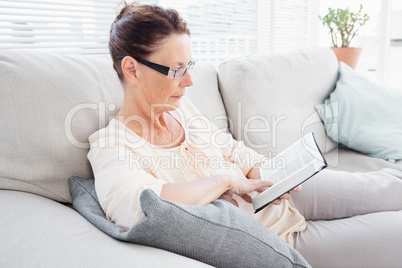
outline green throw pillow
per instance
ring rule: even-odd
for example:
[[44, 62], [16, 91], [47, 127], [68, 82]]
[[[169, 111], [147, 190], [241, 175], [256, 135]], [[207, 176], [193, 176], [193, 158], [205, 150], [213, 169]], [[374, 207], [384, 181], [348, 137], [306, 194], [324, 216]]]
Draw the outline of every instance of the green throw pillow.
[[322, 104], [315, 106], [317, 111], [324, 123], [327, 134], [334, 140], [352, 149], [356, 150], [374, 157], [381, 158], [393, 162], [398, 159], [402, 159], [402, 90], [394, 90], [374, 83], [345, 64], [341, 61], [339, 69], [339, 76], [335, 89], [327, 100]]

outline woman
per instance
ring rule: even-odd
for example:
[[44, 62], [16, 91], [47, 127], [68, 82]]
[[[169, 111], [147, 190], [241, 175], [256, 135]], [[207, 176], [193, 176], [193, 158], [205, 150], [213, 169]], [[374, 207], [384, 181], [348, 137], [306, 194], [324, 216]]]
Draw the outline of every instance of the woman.
[[[112, 25], [109, 46], [115, 69], [124, 87], [124, 100], [121, 109], [107, 127], [90, 136], [91, 149], [88, 156], [94, 172], [96, 189], [101, 206], [110, 220], [127, 229], [131, 227], [144, 216], [139, 204], [139, 196], [143, 189], [150, 188], [162, 198], [186, 204], [205, 205], [219, 198], [227, 200], [248, 212], [302, 253], [307, 260], [320, 254], [320, 234], [326, 233], [327, 226], [319, 221], [307, 221], [298, 210], [290, 204], [290, 192], [257, 214], [253, 214], [250, 198], [273, 183], [260, 180], [258, 166], [263, 157], [225, 133], [215, 134], [217, 130], [213, 124], [209, 130], [205, 121], [201, 120], [200, 113], [185, 96], [186, 87], [193, 85], [190, 70], [192, 66], [189, 30], [176, 11], [146, 5], [126, 4]], [[341, 218], [381, 211], [402, 210], [402, 201], [398, 194], [402, 189], [402, 173], [392, 170], [387, 170], [366, 175], [323, 171], [320, 179], [311, 179], [303, 192], [299, 186], [294, 191], [300, 192], [294, 203], [311, 220]], [[330, 221], [333, 226], [348, 235], [359, 230], [360, 226], [351, 227], [349, 222]], [[378, 193], [372, 198], [371, 207], [365, 207], [364, 191], [374, 187]], [[343, 249], [351, 242], [343, 240], [342, 233], [331, 234]], [[348, 204], [342, 196], [356, 194], [356, 204]], [[365, 262], [367, 250], [362, 249], [363, 254], [352, 258]], [[384, 245], [387, 250], [393, 250], [391, 245]], [[397, 222], [402, 223], [402, 216], [398, 216]], [[338, 261], [340, 256], [335, 254], [334, 259]], [[402, 234], [402, 230], [396, 230], [397, 234]], [[379, 198], [380, 193], [388, 194]], [[319, 181], [329, 181], [325, 185]], [[356, 184], [356, 188], [346, 186]]]

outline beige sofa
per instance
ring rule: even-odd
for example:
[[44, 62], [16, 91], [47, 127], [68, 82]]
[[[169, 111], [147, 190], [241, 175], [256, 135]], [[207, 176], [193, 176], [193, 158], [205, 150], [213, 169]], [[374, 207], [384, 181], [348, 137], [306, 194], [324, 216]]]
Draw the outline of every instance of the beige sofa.
[[[95, 56], [64, 55], [60, 56], [45, 52], [15, 51], [0, 52], [1, 127], [0, 138], [0, 213], [0, 267], [112, 267], [132, 266], [139, 267], [202, 267], [207, 265], [185, 257], [165, 251], [138, 245], [120, 242], [99, 231], [72, 208], [68, 180], [73, 175], [92, 179], [91, 167], [86, 157], [88, 149], [88, 135], [105, 126], [118, 110], [122, 102], [123, 91], [109, 60]], [[350, 150], [338, 149], [337, 144], [327, 137], [322, 123], [314, 109], [314, 105], [322, 103], [334, 88], [338, 74], [338, 63], [331, 49], [321, 48], [288, 54], [246, 57], [229, 61], [221, 65], [218, 73], [212, 64], [199, 62], [192, 73], [194, 84], [186, 93], [206, 116], [219, 127], [230, 130], [235, 138], [244, 140], [246, 144], [269, 157], [275, 155], [307, 132], [314, 131], [332, 169], [355, 171], [377, 170], [394, 164]], [[395, 165], [402, 167], [402, 162], [398, 161]]]

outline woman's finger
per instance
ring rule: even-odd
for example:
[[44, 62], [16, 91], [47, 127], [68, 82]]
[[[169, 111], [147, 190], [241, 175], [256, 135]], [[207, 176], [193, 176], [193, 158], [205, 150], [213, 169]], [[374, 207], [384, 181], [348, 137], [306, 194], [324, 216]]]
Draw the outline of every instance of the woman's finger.
[[240, 195], [241, 198], [248, 203], [252, 203], [252, 199], [250, 195], [246, 194], [242, 194], [244, 195]]
[[303, 185], [300, 185], [295, 188], [290, 191], [298, 192], [301, 192], [303, 187], [301, 186]]
[[280, 197], [280, 199], [285, 199], [289, 200], [291, 197], [291, 193], [289, 192], [285, 194]]
[[239, 207], [239, 206], [238, 202], [234, 199], [233, 198], [230, 200], [228, 201], [237, 207]]
[[256, 190], [256, 191], [261, 193], [261, 192], [265, 191], [268, 187], [262, 187], [257, 189]]
[[263, 180], [254, 179], [252, 180], [248, 180], [245, 182], [250, 183], [255, 187], [255, 190], [259, 189], [263, 187], [270, 187], [274, 184], [272, 182]]
[[282, 203], [282, 199], [279, 198], [277, 199], [276, 200], [271, 203], [275, 205], [280, 205]]

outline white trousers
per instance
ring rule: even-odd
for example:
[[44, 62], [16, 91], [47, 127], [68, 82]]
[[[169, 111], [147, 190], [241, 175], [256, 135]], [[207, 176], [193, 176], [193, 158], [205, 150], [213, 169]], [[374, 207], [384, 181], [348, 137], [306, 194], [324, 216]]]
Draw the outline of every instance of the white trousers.
[[402, 171], [387, 168], [379, 171], [364, 173], [353, 173], [338, 171], [324, 170], [303, 184], [303, 190], [298, 193], [292, 193], [292, 205], [297, 208], [307, 221], [307, 230], [297, 233], [295, 239], [295, 247], [313, 267], [402, 267]]

